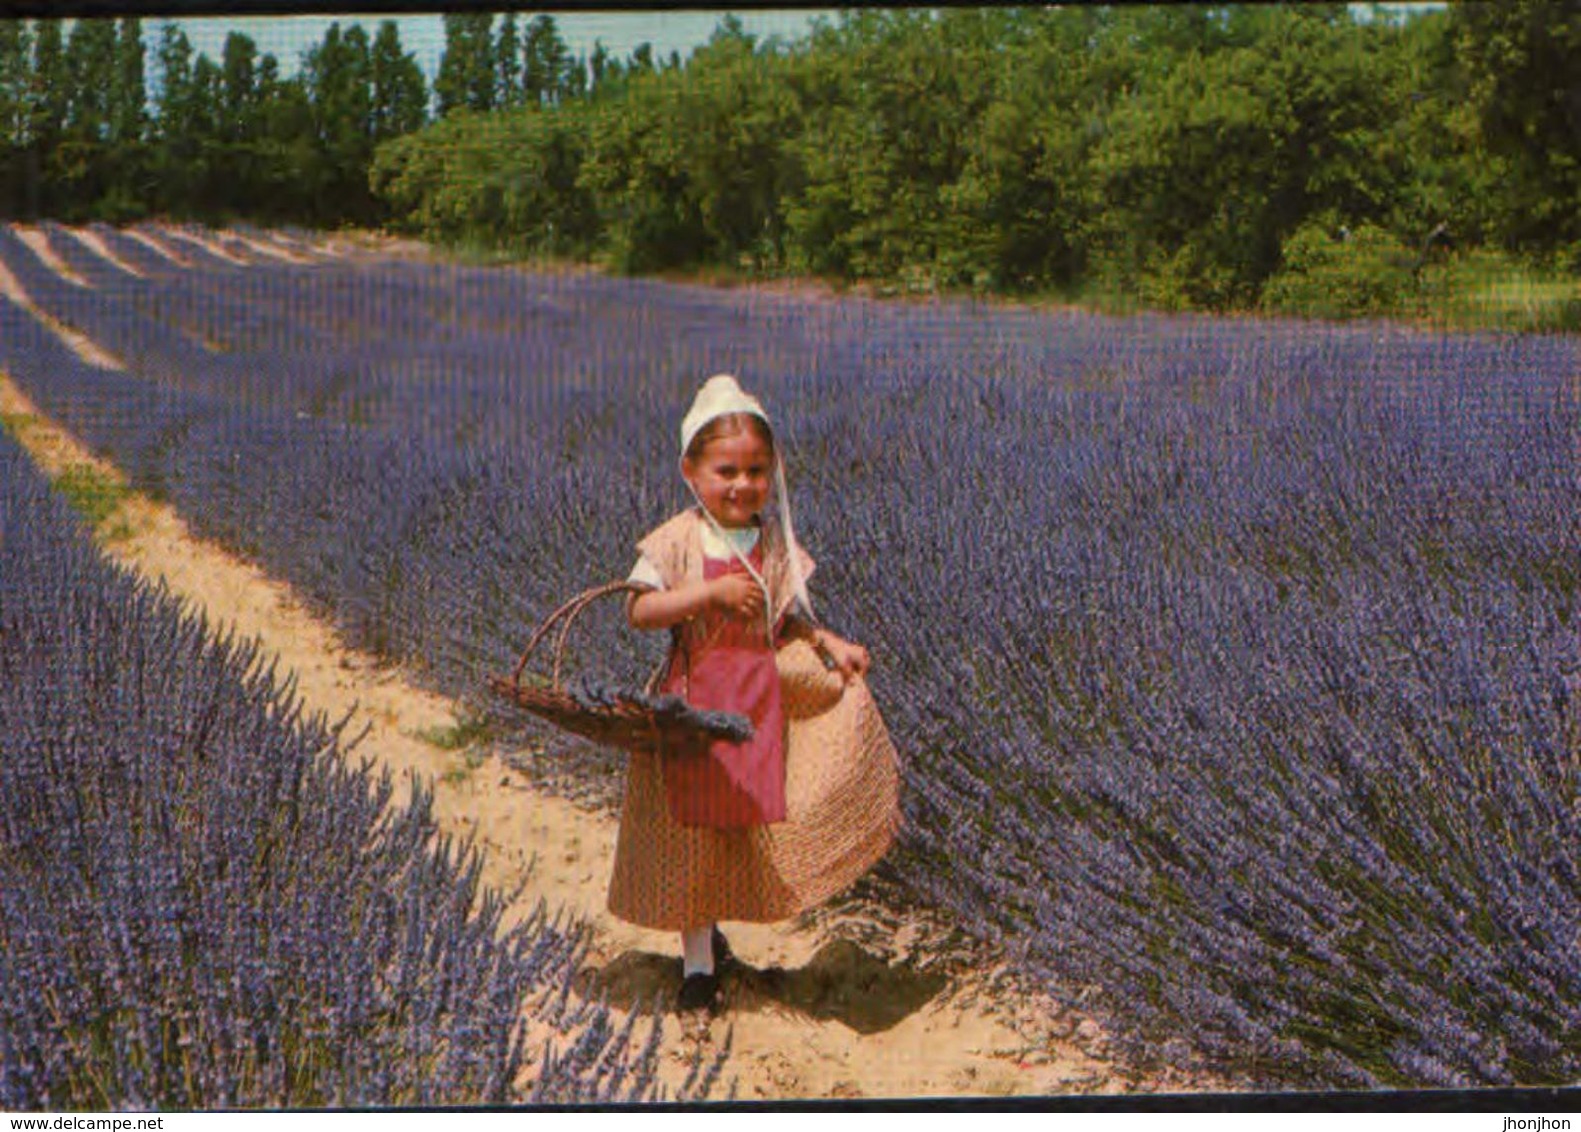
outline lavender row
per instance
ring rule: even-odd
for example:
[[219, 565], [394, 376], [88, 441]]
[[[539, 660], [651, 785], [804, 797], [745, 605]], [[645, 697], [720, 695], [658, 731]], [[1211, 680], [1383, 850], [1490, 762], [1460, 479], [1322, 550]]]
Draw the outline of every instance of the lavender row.
[[[572, 592], [627, 568], [632, 538], [682, 503], [671, 449], [675, 415], [698, 375], [735, 368], [774, 408], [790, 457], [799, 526], [821, 561], [813, 589], [828, 620], [874, 648], [876, 688], [907, 756], [911, 831], [893, 866], [910, 888], [1015, 949], [1053, 985], [1102, 984], [1111, 1014], [1142, 1056], [1197, 1057], [1268, 1081], [1355, 1084], [1533, 1083], [1574, 1078], [1581, 980], [1566, 941], [1581, 927], [1576, 880], [1563, 850], [1577, 835], [1566, 673], [1574, 669], [1578, 534], [1570, 518], [1579, 418], [1565, 391], [1577, 361], [1572, 341], [1424, 335], [1388, 327], [1095, 316], [717, 294], [628, 280], [534, 277], [408, 266], [341, 277], [339, 298], [308, 285], [315, 324], [419, 337], [411, 320], [385, 328], [375, 312], [394, 278], [488, 327], [486, 350], [446, 318], [430, 322], [442, 383], [383, 382], [379, 413], [304, 420], [195, 374], [179, 394], [146, 379], [11, 362], [122, 460], [151, 450], [117, 408], [157, 392], [194, 422], [146, 467], [202, 525], [304, 587], [352, 633], [458, 694], [511, 663], [530, 626]], [[606, 610], [582, 629], [581, 664], [626, 680], [657, 658]], [[529, 292], [571, 316], [552, 331], [522, 314]], [[493, 332], [518, 339], [515, 368], [500, 368]], [[212, 273], [207, 285], [230, 296], [238, 273]], [[611, 769], [579, 748], [589, 776]]]
[[653, 1041], [565, 995], [584, 946], [582, 930], [550, 919], [543, 907], [506, 930], [501, 899], [480, 886], [477, 855], [434, 831], [427, 794], [393, 808], [391, 780], [350, 765], [340, 729], [304, 710], [252, 644], [216, 635], [167, 595], [100, 560], [66, 509], [8, 439], [0, 438], [0, 540], [7, 552], [0, 590], [0, 935], [0, 1105], [12, 1110], [363, 1106], [653, 1099], [657, 1094]]
[[[158, 383], [246, 402], [261, 402], [308, 416], [377, 424], [395, 387], [428, 389], [437, 395], [449, 395], [457, 343], [437, 347], [430, 330], [437, 318], [463, 318], [444, 289], [410, 277], [416, 266], [390, 265], [372, 290], [354, 266], [265, 263], [243, 268], [182, 241], [178, 250], [195, 265], [179, 266], [130, 236], [101, 226], [95, 233], [114, 256], [143, 274], [130, 274], [88, 248], [58, 225], [41, 226], [55, 255], [85, 283], [77, 283], [56, 272], [12, 230], [0, 227], [0, 260], [47, 316], [84, 334], [115, 356], [132, 373]], [[496, 335], [464, 349], [464, 367], [503, 373], [508, 365], [508, 342]], [[385, 330], [365, 337], [351, 331], [368, 323], [369, 310], [380, 310], [389, 321]]]

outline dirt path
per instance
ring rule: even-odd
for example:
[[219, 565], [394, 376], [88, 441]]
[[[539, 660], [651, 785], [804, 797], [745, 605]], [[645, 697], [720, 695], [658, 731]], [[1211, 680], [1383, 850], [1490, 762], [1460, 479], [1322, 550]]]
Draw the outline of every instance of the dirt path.
[[89, 364], [108, 369], [123, 369], [118, 359], [92, 341], [85, 335], [53, 318], [38, 307], [26, 290], [4, 264], [0, 262], [0, 295], [26, 310], [52, 331], [81, 358]]
[[167, 242], [183, 243], [201, 248], [213, 256], [236, 266], [246, 267], [251, 266], [251, 262], [238, 256], [217, 241], [210, 239], [198, 232], [187, 230], [168, 224], [155, 225], [158, 235]]
[[90, 250], [123, 272], [143, 279], [145, 274], [124, 260], [110, 248], [98, 233], [85, 228], [71, 228], [67, 230], [71, 236]]
[[69, 282], [79, 287], [87, 287], [87, 283], [60, 258], [50, 243], [47, 235], [40, 228], [21, 225], [12, 225], [13, 229], [28, 247], [53, 271]]
[[[403, 784], [421, 778], [433, 789], [435, 818], [445, 830], [474, 840], [485, 852], [485, 881], [508, 892], [527, 884], [511, 915], [521, 917], [541, 898], [592, 923], [596, 936], [589, 968], [616, 1004], [670, 995], [679, 978], [678, 939], [616, 921], [603, 907], [615, 838], [615, 820], [531, 788], [502, 758], [452, 744], [461, 738], [455, 703], [409, 684], [399, 672], [342, 643], [328, 625], [310, 614], [287, 586], [190, 532], [172, 509], [131, 492], [97, 530], [108, 555], [167, 587], [216, 626], [229, 625], [280, 657], [280, 671], [295, 673], [304, 704], [336, 720], [352, 712], [351, 734], [369, 729], [355, 753], [388, 770]], [[793, 925], [725, 925], [742, 967], [725, 981], [728, 1014], [714, 1022], [705, 1041], [733, 1040], [725, 1079], [736, 1079], [740, 1099], [997, 1095], [1129, 1091], [1136, 1087], [1104, 1057], [1105, 1037], [1091, 1019], [989, 991], [986, 975], [963, 979], [883, 960], [834, 935]], [[0, 374], [0, 415], [51, 478], [74, 465], [87, 465], [118, 484], [122, 476], [45, 418], [4, 374]], [[691, 1042], [671, 1019], [665, 1029], [667, 1073], [679, 1074]], [[1153, 1082], [1147, 1088], [1190, 1088], [1189, 1082]], [[95, 349], [78, 336], [66, 338], [79, 350]], [[905, 957], [905, 940], [896, 939], [892, 950]]]

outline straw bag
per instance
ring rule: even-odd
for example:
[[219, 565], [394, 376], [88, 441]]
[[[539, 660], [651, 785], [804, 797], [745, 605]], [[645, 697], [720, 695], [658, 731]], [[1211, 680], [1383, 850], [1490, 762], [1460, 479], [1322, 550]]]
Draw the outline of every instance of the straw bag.
[[845, 691], [845, 682], [839, 674], [808, 640], [796, 639], [777, 649], [776, 661], [780, 679], [782, 706], [786, 718], [794, 720], [807, 719], [823, 714], [837, 704]]
[[[565, 730], [601, 744], [631, 750], [682, 752], [699, 750], [715, 739], [742, 741], [751, 737], [751, 721], [738, 714], [694, 709], [677, 695], [654, 695], [647, 691], [617, 691], [584, 685], [570, 687], [562, 679], [563, 654], [570, 627], [578, 615], [594, 601], [613, 594], [646, 592], [648, 587], [619, 580], [584, 591], [553, 611], [532, 635], [511, 677], [492, 676], [487, 680], [490, 689], [517, 706]], [[524, 672], [543, 638], [557, 629], [553, 663], [549, 679]]]

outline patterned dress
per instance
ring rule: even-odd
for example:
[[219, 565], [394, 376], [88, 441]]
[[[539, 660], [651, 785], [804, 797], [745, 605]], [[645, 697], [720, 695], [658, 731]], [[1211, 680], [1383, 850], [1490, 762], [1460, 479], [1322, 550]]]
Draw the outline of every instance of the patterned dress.
[[[826, 672], [810, 646], [801, 641], [766, 649], [766, 627], [756, 626], [758, 657], [772, 659], [778, 681], [777, 697], [764, 693], [760, 683], [747, 692], [724, 691], [725, 701], [749, 707], [766, 748], [779, 746], [779, 770], [771, 753], [732, 777], [727, 758], [699, 762], [698, 752], [631, 754], [609, 895], [610, 911], [624, 920], [655, 929], [682, 930], [721, 920], [768, 922], [789, 918], [846, 888], [884, 855], [900, 826], [898, 758], [864, 681], [842, 685], [838, 675]], [[677, 515], [641, 541], [639, 548], [667, 588], [703, 579], [712, 568], [702, 549], [702, 514], [695, 507]], [[793, 602], [788, 553], [777, 527], [764, 525], [755, 554], [768, 587], [772, 622], [780, 624]], [[718, 624], [702, 616], [675, 628], [665, 684], [676, 687], [688, 664], [708, 666]], [[722, 690], [728, 682], [723, 665], [706, 682]], [[762, 659], [743, 665], [761, 683]], [[776, 725], [766, 701], [778, 698], [781, 721]], [[812, 562], [803, 556], [802, 576], [811, 574]], [[750, 640], [754, 626], [736, 628]]]

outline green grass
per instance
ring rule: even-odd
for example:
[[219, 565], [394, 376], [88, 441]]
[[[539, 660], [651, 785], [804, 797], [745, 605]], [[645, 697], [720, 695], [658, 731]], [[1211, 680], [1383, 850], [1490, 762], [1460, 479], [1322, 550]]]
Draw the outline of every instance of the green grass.
[[21, 413], [0, 413], [0, 431], [16, 439], [20, 440], [25, 431], [36, 423], [37, 418], [31, 414]]
[[452, 787], [459, 786], [468, 780], [471, 776], [485, 761], [484, 756], [478, 752], [470, 751], [465, 754], [462, 762], [451, 766], [441, 775], [441, 781]]
[[414, 733], [416, 738], [445, 751], [461, 751], [488, 737], [490, 733], [488, 725], [480, 718], [466, 718], [453, 725], [425, 728]]
[[117, 508], [129, 493], [128, 489], [92, 467], [82, 464], [74, 464], [57, 476], [52, 485], [92, 529], [97, 529]]
[[1532, 332], [1581, 332], [1581, 278], [1554, 270], [1519, 264], [1494, 253], [1474, 252], [1425, 274], [1423, 282], [1428, 314], [1453, 327], [1463, 329]]
[[442, 782], [452, 787], [461, 786], [486, 760], [486, 753], [476, 746], [479, 742], [488, 738], [491, 732], [488, 726], [481, 718], [469, 716], [452, 725], [425, 728], [413, 733], [415, 737], [443, 751], [459, 753], [463, 756], [460, 761], [452, 763], [440, 777]]

